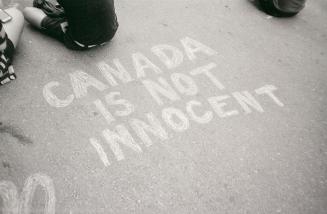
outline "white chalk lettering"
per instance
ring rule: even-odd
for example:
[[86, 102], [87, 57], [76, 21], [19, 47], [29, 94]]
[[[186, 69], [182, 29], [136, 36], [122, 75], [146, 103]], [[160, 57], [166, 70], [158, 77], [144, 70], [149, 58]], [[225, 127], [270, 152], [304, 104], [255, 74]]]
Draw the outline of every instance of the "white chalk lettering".
[[127, 71], [124, 66], [120, 63], [119, 59], [114, 59], [113, 62], [115, 65], [117, 69], [115, 69], [110, 66], [104, 62], [102, 61], [97, 64], [98, 69], [108, 82], [111, 86], [117, 86], [118, 84], [115, 78], [116, 77], [117, 78], [124, 83], [127, 83], [133, 81], [133, 79], [129, 73]]
[[112, 92], [105, 96], [106, 103], [110, 106], [122, 106], [122, 109], [120, 110], [115, 111], [114, 115], [122, 117], [127, 116], [133, 113], [135, 109], [134, 105], [132, 103], [125, 99], [119, 99], [121, 96], [120, 92]]
[[197, 94], [198, 92], [198, 87], [193, 79], [189, 76], [185, 74], [179, 73], [173, 73], [171, 76], [172, 81], [177, 89], [180, 93], [189, 96], [193, 96]]
[[104, 150], [102, 146], [98, 143], [97, 139], [93, 138], [90, 138], [90, 142], [93, 147], [94, 147], [98, 154], [105, 167], [111, 166], [110, 165], [110, 163], [108, 159], [107, 155]]
[[145, 69], [149, 69], [154, 71], [156, 73], [160, 73], [162, 72], [159, 67], [158, 67], [154, 64], [146, 57], [143, 54], [139, 53], [134, 53], [132, 56], [133, 62], [136, 72], [138, 78], [141, 78], [146, 77], [145, 70]]
[[8, 181], [1, 181], [0, 184], [0, 196], [2, 199], [2, 205], [3, 203], [2, 209], [2, 213], [1, 211], [0, 213], [9, 214], [17, 214], [18, 212], [19, 206], [18, 193], [17, 188], [12, 182]]
[[182, 39], [181, 42], [184, 47], [186, 53], [189, 59], [192, 60], [192, 61], [196, 59], [196, 57], [195, 53], [200, 52], [201, 52], [209, 56], [211, 56], [217, 54], [217, 52], [209, 47], [195, 40], [188, 37], [186, 37]]
[[191, 119], [198, 123], [203, 124], [209, 123], [213, 118], [213, 113], [211, 111], [207, 111], [203, 114], [201, 116], [196, 114], [194, 111], [194, 108], [195, 106], [200, 107], [202, 106], [202, 103], [194, 100], [190, 101], [186, 104], [186, 110], [189, 115]]
[[159, 78], [158, 79], [158, 83], [151, 80], [143, 80], [142, 82], [145, 87], [147, 90], [159, 105], [163, 105], [164, 104], [160, 96], [161, 95], [165, 96], [167, 98], [172, 101], [176, 101], [181, 99], [180, 97], [167, 81], [163, 78], [161, 77]]
[[60, 84], [57, 82], [50, 82], [44, 86], [43, 91], [43, 95], [45, 99], [51, 106], [59, 108], [66, 107], [72, 103], [74, 99], [74, 95], [72, 94], [66, 97], [66, 99], [60, 99], [54, 94], [52, 90], [54, 87], [58, 87]]
[[259, 112], [263, 113], [264, 111], [262, 107], [258, 101], [247, 91], [242, 91], [244, 92], [235, 92], [231, 94], [234, 96], [234, 97], [239, 103], [244, 110], [246, 114], [252, 113], [251, 107]]
[[115, 122], [115, 119], [108, 109], [104, 106], [103, 102], [99, 99], [98, 99], [93, 102], [95, 106], [98, 111], [105, 119], [108, 123], [109, 124], [111, 124], [114, 120]]
[[[163, 45], [159, 45], [155, 46], [151, 49], [153, 53], [159, 57], [159, 58], [164, 64], [168, 69], [172, 69], [178, 67], [183, 61], [183, 53], [178, 49], [173, 46], [162, 44]], [[170, 58], [167, 54], [168, 51], [170, 54]]]
[[228, 95], [223, 95], [225, 96], [220, 96], [212, 97], [208, 98], [208, 101], [213, 108], [215, 112], [219, 117], [223, 118], [233, 116], [238, 114], [240, 113], [236, 110], [233, 110], [227, 111], [223, 109], [223, 108], [228, 104], [220, 101], [222, 101], [230, 98], [230, 96]]
[[56, 201], [55, 194], [54, 186], [52, 180], [47, 176], [43, 174], [34, 174], [27, 179], [25, 183], [24, 188], [22, 192], [22, 196], [20, 209], [20, 213], [31, 213], [32, 199], [34, 198], [34, 194], [38, 186], [41, 186], [45, 193], [46, 193], [45, 204], [45, 208], [44, 213], [49, 214], [55, 214], [55, 205]]
[[151, 146], [153, 143], [149, 136], [148, 136], [147, 132], [150, 132], [157, 137], [162, 140], [166, 140], [168, 139], [168, 135], [166, 131], [162, 126], [160, 122], [153, 113], [147, 113], [146, 116], [148, 120], [149, 123], [145, 123], [144, 121], [137, 119], [131, 119], [130, 124], [136, 133], [147, 147]]
[[255, 90], [257, 94], [261, 95], [264, 94], [268, 95], [278, 106], [283, 107], [284, 105], [273, 93], [273, 91], [277, 90], [277, 87], [273, 85], [266, 85], [260, 88]]
[[[45, 205], [43, 213], [48, 214], [55, 214], [55, 205], [56, 201], [54, 185], [52, 180], [46, 175], [39, 173], [29, 176], [25, 183], [20, 197], [18, 195], [17, 187], [13, 183], [9, 181], [0, 181], [0, 196], [2, 199], [3, 204], [2, 213], [7, 214], [30, 214], [31, 212], [32, 202], [34, 198], [34, 195], [38, 186], [42, 187], [45, 193]], [[38, 211], [39, 214], [39, 208]]]
[[[162, 110], [162, 117], [165, 122], [174, 130], [178, 132], [182, 132], [187, 130], [188, 129], [190, 125], [189, 120], [184, 113], [180, 110], [176, 108], [172, 108], [166, 108]], [[176, 119], [178, 120], [174, 120], [174, 118]]]
[[120, 146], [120, 144], [121, 144], [138, 153], [143, 153], [142, 149], [139, 145], [135, 143], [134, 139], [130, 133], [124, 125], [117, 125], [116, 128], [117, 133], [107, 129], [103, 131], [103, 135], [106, 140], [106, 143], [108, 143], [117, 160], [120, 161], [125, 159], [125, 156]]
[[106, 85], [90, 75], [82, 71], [76, 71], [74, 72], [69, 74], [70, 76], [72, 85], [76, 98], [80, 98], [86, 96], [87, 94], [88, 88], [92, 86], [93, 87], [100, 91], [103, 91], [109, 87]]
[[215, 63], [210, 63], [210, 64], [203, 66], [200, 67], [195, 69], [190, 72], [193, 75], [198, 75], [202, 74], [206, 76], [217, 88], [221, 90], [225, 89], [225, 86], [209, 71], [217, 66], [216, 65]]

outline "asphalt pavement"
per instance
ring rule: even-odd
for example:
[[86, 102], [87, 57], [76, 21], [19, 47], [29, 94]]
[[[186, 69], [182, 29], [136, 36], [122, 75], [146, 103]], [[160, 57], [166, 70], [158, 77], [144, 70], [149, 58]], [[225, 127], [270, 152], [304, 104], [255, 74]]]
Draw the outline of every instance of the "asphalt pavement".
[[[309, 0], [303, 11], [294, 18], [274, 18], [264, 13], [252, 1], [230, 0], [138, 0], [132, 1], [115, 1], [120, 27], [113, 40], [104, 46], [81, 52], [68, 50], [60, 43], [44, 35], [26, 24], [13, 64], [18, 78], [14, 81], [0, 88], [0, 213], [20, 214], [35, 213], [59, 214], [192, 213], [269, 214], [274, 213], [297, 214], [325, 214], [327, 208], [327, 2], [323, 0]], [[6, 0], [5, 5], [18, 3], [20, 9], [32, 4], [31, 0], [12, 1]]]

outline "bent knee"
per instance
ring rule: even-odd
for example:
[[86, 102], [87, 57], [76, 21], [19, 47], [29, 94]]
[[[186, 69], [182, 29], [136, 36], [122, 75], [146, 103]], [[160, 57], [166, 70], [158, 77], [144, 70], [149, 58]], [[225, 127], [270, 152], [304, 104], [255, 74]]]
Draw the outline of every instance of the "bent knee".
[[31, 24], [37, 27], [41, 27], [41, 23], [42, 21], [46, 16], [46, 14], [41, 10], [37, 8], [33, 7], [26, 7], [23, 11], [23, 15], [26, 20], [27, 21]]
[[23, 9], [23, 13], [24, 17], [26, 17], [30, 16], [30, 14], [34, 13], [32, 12], [36, 10], [35, 9], [34, 7], [26, 7]]
[[17, 22], [23, 23], [24, 21], [24, 17], [22, 12], [16, 8], [14, 7], [10, 8], [9, 8], [5, 10], [13, 19], [16, 23]]
[[31, 7], [27, 7], [23, 9], [23, 15], [24, 17], [27, 21], [37, 13], [36, 11], [38, 10], [34, 10], [37, 8]]
[[9, 22], [3, 24], [3, 26], [9, 38], [13, 43], [16, 48], [17, 45], [19, 40], [23, 29], [24, 23], [24, 17], [22, 13], [22, 12], [15, 8], [9, 8], [5, 10], [12, 18], [13, 19]]

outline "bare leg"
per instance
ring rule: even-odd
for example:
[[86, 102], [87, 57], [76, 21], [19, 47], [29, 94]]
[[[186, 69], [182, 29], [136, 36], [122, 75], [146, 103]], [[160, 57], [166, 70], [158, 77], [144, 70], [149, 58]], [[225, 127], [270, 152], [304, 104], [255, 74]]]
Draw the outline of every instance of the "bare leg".
[[42, 28], [41, 25], [42, 20], [47, 16], [41, 9], [33, 7], [26, 7], [23, 11], [24, 16], [27, 21], [32, 25], [40, 29]]
[[3, 26], [7, 34], [9, 39], [11, 40], [14, 45], [14, 47], [17, 47], [17, 45], [20, 39], [22, 32], [24, 24], [24, 17], [22, 13], [16, 8], [9, 8], [5, 10], [11, 17], [12, 15], [12, 20], [9, 22], [3, 24]]

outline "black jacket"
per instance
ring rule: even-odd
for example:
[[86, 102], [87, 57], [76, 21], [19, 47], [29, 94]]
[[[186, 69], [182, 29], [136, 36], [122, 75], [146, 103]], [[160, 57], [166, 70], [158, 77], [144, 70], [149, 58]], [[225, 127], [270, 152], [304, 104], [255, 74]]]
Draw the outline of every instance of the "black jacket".
[[67, 19], [68, 20], [69, 28], [74, 39], [75, 40], [85, 45], [99, 44], [99, 43], [108, 41], [112, 38], [118, 27], [118, 24], [115, 12], [114, 4], [114, 0], [58, 0], [58, 3], [64, 8]]

